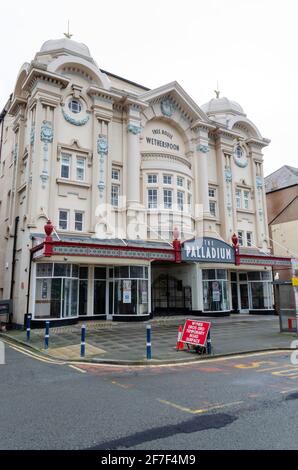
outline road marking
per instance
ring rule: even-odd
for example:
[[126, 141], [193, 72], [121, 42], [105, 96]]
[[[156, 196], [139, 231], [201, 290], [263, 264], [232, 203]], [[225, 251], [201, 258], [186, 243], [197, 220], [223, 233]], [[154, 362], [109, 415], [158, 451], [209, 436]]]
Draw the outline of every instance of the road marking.
[[255, 369], [259, 368], [263, 365], [267, 364], [271, 365], [276, 364], [276, 362], [270, 361], [261, 361], [259, 362], [253, 362], [249, 364], [238, 364], [234, 365], [235, 368], [244, 369]]
[[[284, 353], [293, 351], [290, 349], [288, 350], [278, 350], [255, 353], [246, 353], [209, 359], [201, 359], [179, 363], [143, 365], [115, 364], [92, 363], [77, 361], [72, 361], [71, 364], [78, 366], [91, 366], [95, 368], [116, 369], [120, 370], [123, 369], [141, 369], [139, 370], [152, 369], [167, 368], [171, 367], [178, 368], [187, 366], [225, 362], [231, 361], [237, 359], [243, 359], [251, 357], [259, 357], [286, 354]], [[19, 352], [42, 362], [50, 363], [58, 365], [67, 365], [70, 363], [66, 361], [60, 361], [42, 356], [20, 346], [17, 346], [13, 344], [5, 338], [1, 339], [9, 346]]]
[[67, 363], [63, 362], [59, 362], [54, 360], [50, 358], [48, 358], [38, 355], [38, 354], [27, 351], [22, 348], [14, 346], [15, 345], [8, 344], [10, 348], [11, 348], [16, 351], [33, 359], [35, 359], [41, 362], [44, 362], [50, 364], [60, 365], [64, 365]]
[[160, 403], [170, 406], [179, 410], [182, 411], [192, 414], [200, 414], [207, 413], [214, 410], [233, 406], [244, 403], [243, 402], [243, 401], [234, 402], [223, 404], [222, 404], [211, 406], [205, 409], [193, 409], [185, 407], [179, 405], [165, 400], [157, 399]]
[[282, 394], [285, 394], [294, 392], [298, 391], [298, 388], [293, 388], [295, 389], [290, 389], [279, 392]]
[[133, 387], [132, 385], [125, 385], [120, 383], [116, 381], [111, 381], [112, 384], [124, 389], [129, 389]]
[[69, 367], [78, 371], [82, 373], [87, 373], [87, 371], [73, 365], [69, 365]]
[[298, 376], [298, 369], [296, 366], [295, 370], [291, 369], [287, 369], [279, 371], [274, 372], [270, 373], [275, 376], [286, 377]]
[[297, 369], [297, 366], [291, 366], [291, 365], [287, 363], [288, 364], [282, 364], [284, 365], [277, 366], [270, 368], [261, 369], [256, 371], [256, 372], [260, 373], [265, 372], [269, 372], [274, 371], [278, 369], [282, 369], [288, 367], [292, 367]]

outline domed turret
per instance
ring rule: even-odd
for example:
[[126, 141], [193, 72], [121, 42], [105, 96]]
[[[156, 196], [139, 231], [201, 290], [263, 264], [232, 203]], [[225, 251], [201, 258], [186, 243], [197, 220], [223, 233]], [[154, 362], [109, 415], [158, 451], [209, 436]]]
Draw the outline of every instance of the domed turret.
[[201, 106], [203, 110], [208, 116], [212, 115], [221, 114], [238, 114], [245, 115], [245, 114], [242, 107], [237, 102], [230, 100], [225, 97], [221, 97], [223, 98], [214, 98], [212, 99], [208, 102]]
[[39, 54], [51, 54], [58, 51], [63, 50], [75, 55], [78, 55], [90, 60], [92, 58], [89, 49], [85, 44], [77, 42], [69, 38], [65, 37], [65, 38], [50, 40], [46, 41], [42, 46]]
[[58, 54], [66, 54], [68, 55], [77, 56], [94, 63], [88, 47], [84, 44], [65, 37], [60, 39], [51, 39], [43, 43], [40, 50], [36, 56], [40, 58], [43, 56], [51, 56], [54, 58], [56, 58]]

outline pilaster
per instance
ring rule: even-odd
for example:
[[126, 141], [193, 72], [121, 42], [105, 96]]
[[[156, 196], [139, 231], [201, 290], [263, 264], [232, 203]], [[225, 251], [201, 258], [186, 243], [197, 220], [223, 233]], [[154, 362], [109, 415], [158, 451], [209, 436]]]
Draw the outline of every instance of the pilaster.
[[236, 219], [237, 217], [234, 203], [235, 199], [233, 184], [232, 156], [233, 148], [233, 139], [229, 136], [218, 135], [216, 139], [216, 152], [217, 166], [218, 182], [219, 186], [218, 191], [218, 202], [221, 226], [221, 236], [228, 242], [230, 240], [236, 225]]

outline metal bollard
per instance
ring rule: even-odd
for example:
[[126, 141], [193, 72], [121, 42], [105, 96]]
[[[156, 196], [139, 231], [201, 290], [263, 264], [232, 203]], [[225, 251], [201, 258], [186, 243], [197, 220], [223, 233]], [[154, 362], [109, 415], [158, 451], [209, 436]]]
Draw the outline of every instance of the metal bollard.
[[85, 344], [86, 332], [86, 328], [84, 324], [81, 329], [81, 348], [80, 355], [81, 357], [85, 357], [85, 346], [86, 342]]
[[147, 325], [147, 357], [148, 360], [152, 359], [152, 352], [151, 335], [151, 325]]
[[26, 335], [27, 341], [30, 341], [31, 325], [31, 320], [32, 316], [30, 315], [27, 316], [26, 327]]
[[207, 354], [211, 355], [212, 351], [211, 335], [211, 330], [210, 328], [208, 333], [207, 340]]
[[46, 321], [45, 339], [44, 342], [45, 340], [45, 349], [48, 349], [49, 345], [49, 334], [50, 322], [48, 321]]

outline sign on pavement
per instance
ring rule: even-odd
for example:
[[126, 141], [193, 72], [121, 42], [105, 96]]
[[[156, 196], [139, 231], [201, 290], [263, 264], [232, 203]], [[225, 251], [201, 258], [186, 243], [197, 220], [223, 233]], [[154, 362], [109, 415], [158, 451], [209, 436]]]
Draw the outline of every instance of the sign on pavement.
[[182, 335], [181, 342], [188, 343], [194, 345], [198, 345], [204, 347], [206, 344], [208, 334], [211, 326], [211, 322], [205, 322], [194, 320], [186, 320], [183, 330]]

